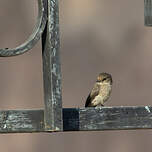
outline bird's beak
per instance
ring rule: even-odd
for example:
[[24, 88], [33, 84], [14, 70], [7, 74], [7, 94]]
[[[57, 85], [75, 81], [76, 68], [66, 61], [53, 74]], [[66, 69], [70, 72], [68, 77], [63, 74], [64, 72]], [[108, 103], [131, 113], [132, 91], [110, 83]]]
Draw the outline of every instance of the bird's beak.
[[97, 82], [100, 82], [101, 81], [101, 77], [98, 76], [97, 78]]

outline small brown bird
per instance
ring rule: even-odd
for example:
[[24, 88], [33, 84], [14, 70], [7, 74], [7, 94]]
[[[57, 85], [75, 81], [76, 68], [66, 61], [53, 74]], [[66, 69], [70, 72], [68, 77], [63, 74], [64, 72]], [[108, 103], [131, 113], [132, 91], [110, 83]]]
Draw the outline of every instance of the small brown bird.
[[108, 99], [110, 95], [112, 88], [112, 76], [110, 74], [106, 73], [100, 73], [94, 86], [87, 99], [85, 105], [85, 107], [89, 107], [104, 106], [104, 104]]

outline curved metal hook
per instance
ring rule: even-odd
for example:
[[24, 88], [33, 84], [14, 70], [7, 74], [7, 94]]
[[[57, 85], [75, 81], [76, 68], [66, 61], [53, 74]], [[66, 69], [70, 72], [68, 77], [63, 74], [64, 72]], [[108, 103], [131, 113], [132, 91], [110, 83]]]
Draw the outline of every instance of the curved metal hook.
[[40, 37], [44, 30], [46, 24], [47, 18], [47, 1], [45, 0], [37, 0], [38, 2], [38, 15], [37, 22], [33, 31], [29, 38], [22, 44], [19, 46], [15, 48], [11, 49], [7, 48], [3, 49], [0, 49], [0, 57], [7, 57], [19, 55], [24, 53], [31, 49], [37, 42], [40, 38]]

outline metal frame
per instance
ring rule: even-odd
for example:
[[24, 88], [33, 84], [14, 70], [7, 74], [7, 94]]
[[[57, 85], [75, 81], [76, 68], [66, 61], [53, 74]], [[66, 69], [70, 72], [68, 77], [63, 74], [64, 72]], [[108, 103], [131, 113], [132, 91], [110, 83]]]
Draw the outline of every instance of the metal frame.
[[[116, 107], [92, 108], [63, 108], [63, 130], [58, 128], [56, 128], [53, 130], [48, 130], [48, 127], [46, 126], [44, 110], [16, 110], [4, 111], [0, 111], [0, 133], [21, 133], [40, 132], [73, 131], [95, 131], [114, 130], [118, 130], [139, 129], [152, 129], [152, 107], [150, 106], [147, 106], [143, 107]], [[62, 121], [56, 126], [60, 125]]]
[[[27, 41], [20, 46], [16, 48], [12, 49], [0, 49], [0, 56], [5, 57], [14, 56], [22, 54], [29, 50], [34, 46], [42, 35], [42, 46], [43, 68], [44, 90], [44, 97], [45, 109], [33, 110], [10, 110], [0, 111], [0, 133], [9, 133], [50, 132], [75, 131], [92, 131], [111, 130], [134, 129], [152, 129], [152, 106], [132, 107], [117, 107], [79, 108], [62, 108], [61, 83], [61, 73], [59, 53], [59, 23], [58, 0], [38, 0], [39, 12], [37, 23], [33, 32]], [[151, 0], [145, 0], [145, 25], [152, 25], [152, 11]]]

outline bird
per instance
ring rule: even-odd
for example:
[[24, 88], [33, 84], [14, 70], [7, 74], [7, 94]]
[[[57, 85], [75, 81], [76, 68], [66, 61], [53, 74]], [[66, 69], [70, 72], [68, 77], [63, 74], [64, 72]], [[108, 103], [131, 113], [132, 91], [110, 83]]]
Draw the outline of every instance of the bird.
[[104, 103], [109, 99], [112, 89], [112, 85], [113, 81], [112, 80], [112, 76], [110, 74], [106, 73], [100, 73], [97, 78], [96, 82], [93, 87], [93, 88], [87, 98], [85, 105], [85, 107], [99, 107], [104, 106]]

